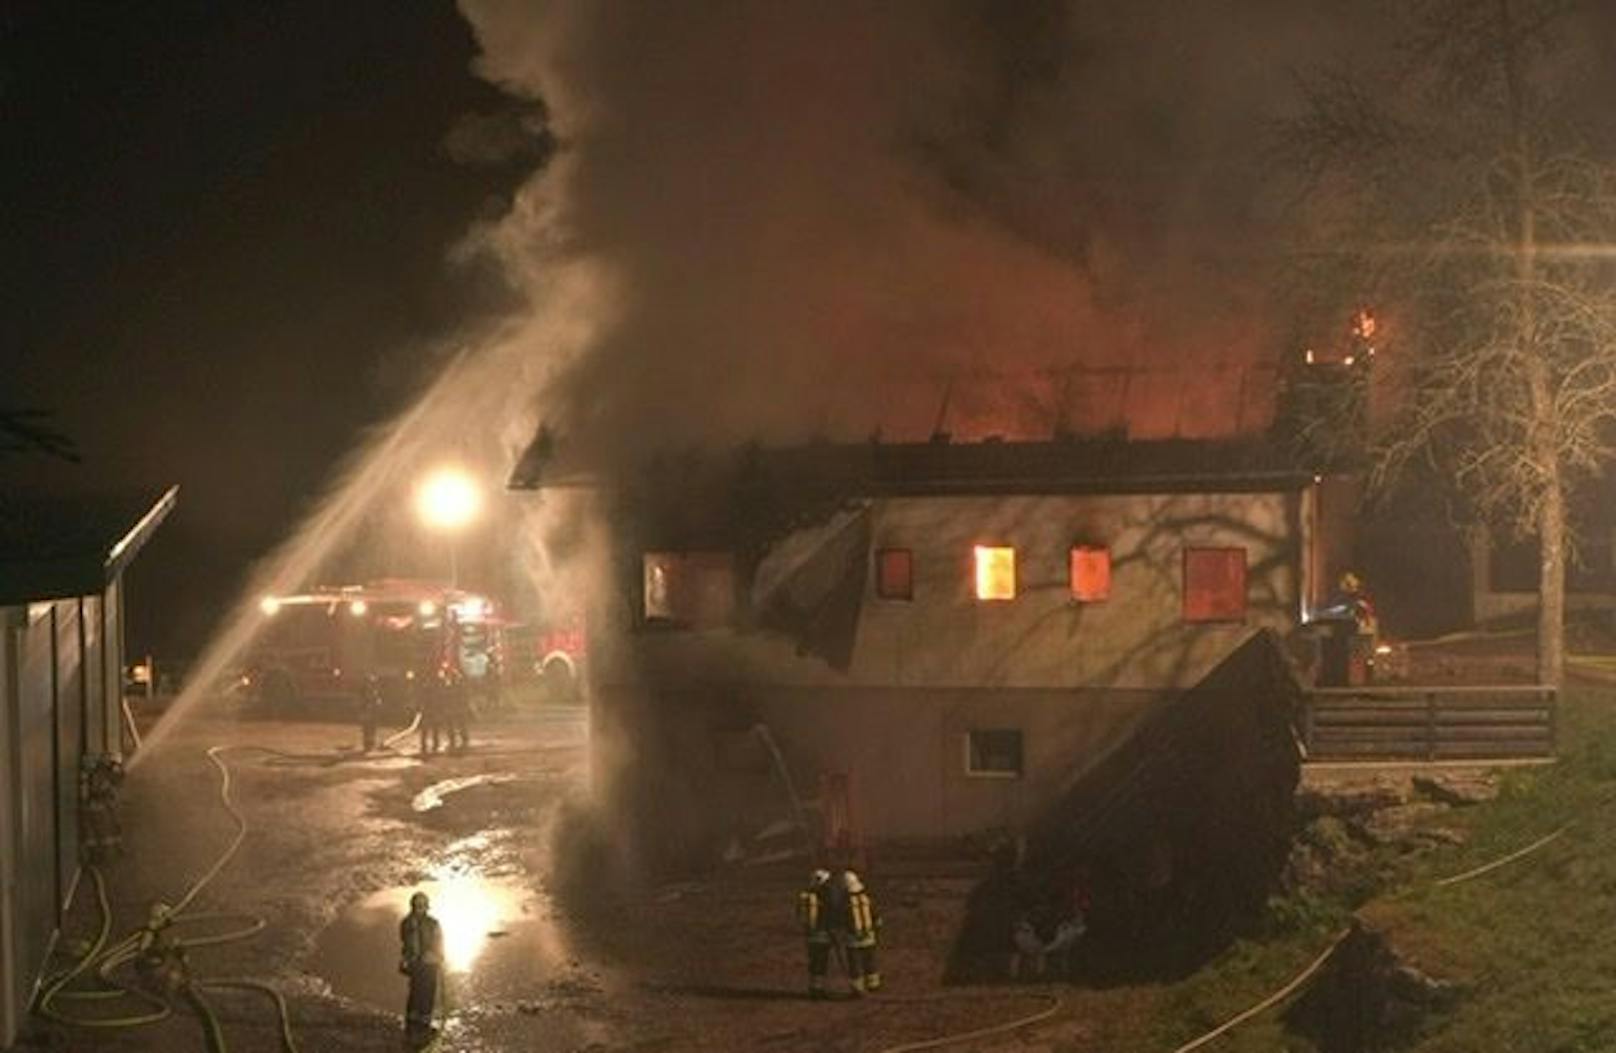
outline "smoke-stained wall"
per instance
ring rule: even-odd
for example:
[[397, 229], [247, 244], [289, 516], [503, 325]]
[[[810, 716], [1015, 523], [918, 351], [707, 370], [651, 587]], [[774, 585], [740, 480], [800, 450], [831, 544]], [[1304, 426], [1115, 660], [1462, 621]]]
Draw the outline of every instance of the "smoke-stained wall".
[[[759, 610], [738, 609], [729, 625], [686, 629], [647, 622], [644, 578], [632, 573], [644, 555], [618, 546], [619, 588], [594, 629], [591, 651], [597, 745], [626, 759], [605, 761], [630, 810], [650, 808], [675, 857], [708, 860], [726, 837], [757, 829], [790, 812], [782, 789], [749, 736], [757, 723], [771, 728], [798, 783], [812, 797], [826, 774], [848, 775], [861, 834], [882, 840], [931, 840], [1024, 824], [1125, 735], [1152, 706], [1194, 685], [1256, 630], [1294, 627], [1304, 587], [1303, 491], [1259, 493], [893, 497], [870, 500], [850, 515], [868, 517], [867, 539], [850, 557], [871, 564], [883, 548], [912, 553], [912, 599], [882, 599], [873, 565], [862, 577], [846, 665], [805, 650], [802, 638], [762, 626]], [[1185, 549], [1240, 548], [1246, 564], [1244, 612], [1230, 621], [1191, 622], [1185, 618]], [[973, 546], [988, 543], [1015, 547], [1018, 583], [1014, 600], [985, 603], [974, 595]], [[1067, 558], [1075, 544], [1107, 547], [1110, 554], [1110, 592], [1102, 603], [1073, 600]], [[1014, 777], [970, 771], [970, 733], [984, 729], [1019, 732], [1021, 769]], [[777, 540], [776, 551], [789, 551], [802, 536], [822, 533], [821, 546], [834, 547], [851, 529], [835, 519]], [[754, 581], [740, 580], [736, 592], [760, 602]], [[802, 563], [815, 577], [825, 574], [806, 554]]]

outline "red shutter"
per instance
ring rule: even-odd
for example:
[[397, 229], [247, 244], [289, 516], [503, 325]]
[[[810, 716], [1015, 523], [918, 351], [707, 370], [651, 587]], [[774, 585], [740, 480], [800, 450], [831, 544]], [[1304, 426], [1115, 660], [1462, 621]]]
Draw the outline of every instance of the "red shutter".
[[1078, 546], [1070, 549], [1070, 585], [1072, 598], [1079, 602], [1100, 602], [1108, 599], [1111, 585], [1111, 561], [1109, 548], [1094, 546]]
[[877, 596], [884, 599], [909, 600], [913, 598], [913, 561], [911, 549], [888, 548], [877, 550]]
[[1246, 552], [1243, 547], [1189, 548], [1184, 551], [1183, 583], [1183, 618], [1188, 622], [1243, 621], [1246, 614]]

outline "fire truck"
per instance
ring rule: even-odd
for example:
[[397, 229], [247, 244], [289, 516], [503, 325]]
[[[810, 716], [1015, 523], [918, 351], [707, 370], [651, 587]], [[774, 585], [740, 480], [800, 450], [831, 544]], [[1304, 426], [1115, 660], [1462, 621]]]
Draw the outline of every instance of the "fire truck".
[[264, 597], [259, 604], [264, 624], [249, 652], [241, 680], [254, 698], [272, 707], [286, 707], [303, 700], [330, 700], [349, 703], [372, 697], [391, 709], [412, 709], [415, 684], [436, 673], [439, 664], [452, 661], [467, 680], [480, 684], [486, 694], [497, 695], [503, 671], [503, 623], [491, 598], [433, 583], [391, 579], [360, 586], [327, 587], [300, 594]]

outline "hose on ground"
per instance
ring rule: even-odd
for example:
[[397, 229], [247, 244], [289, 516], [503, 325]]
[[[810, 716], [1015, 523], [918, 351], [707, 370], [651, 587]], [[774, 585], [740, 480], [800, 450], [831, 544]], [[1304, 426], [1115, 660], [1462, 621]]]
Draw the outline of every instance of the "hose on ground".
[[[141, 955], [142, 930], [137, 930], [109, 947], [112, 915], [104, 877], [98, 867], [88, 866], [96, 892], [100, 921], [96, 936], [87, 951], [69, 967], [43, 983], [34, 1010], [49, 1020], [69, 1026], [96, 1028], [130, 1028], [159, 1022], [173, 1013], [169, 1001], [137, 986], [122, 984], [112, 974]], [[215, 746], [207, 751], [208, 760], [220, 771], [220, 800], [237, 825], [236, 835], [214, 863], [196, 879], [167, 915], [167, 924], [173, 927], [230, 918], [245, 922], [235, 928], [175, 940], [178, 949], [214, 945], [250, 937], [268, 926], [263, 918], [235, 912], [187, 913], [190, 906], [239, 851], [250, 826], [231, 798], [232, 774], [220, 757], [233, 749], [273, 751], [262, 747]], [[227, 1053], [228, 1049], [221, 1022], [201, 990], [207, 988], [235, 988], [261, 992], [273, 999], [280, 1021], [280, 1042], [283, 1053], [298, 1053], [285, 996], [266, 983], [247, 979], [196, 979], [185, 985], [182, 992], [203, 1023], [206, 1042], [211, 1053]], [[147, 1006], [146, 1011], [114, 1016], [69, 1014], [59, 1007], [59, 1001], [102, 1002], [130, 998]], [[92, 974], [103, 986], [89, 989], [69, 989], [70, 983]]]
[[[879, 1053], [914, 1053], [1013, 1032], [1039, 1023], [1055, 1015], [1064, 1003], [1064, 999], [1054, 995], [1041, 995], [1050, 1003], [1039, 1011], [1003, 1023], [924, 1040], [908, 1042], [882, 1049]], [[927, 1001], [939, 1000], [934, 998]]]
[[[1324, 951], [1287, 985], [1255, 1005], [1232, 1018], [1212, 1031], [1176, 1049], [1173, 1053], [1190, 1053], [1231, 1029], [1284, 1001], [1316, 974], [1340, 946], [1350, 932], [1350, 928], [1338, 932]], [[1568, 831], [1572, 824], [1567, 823], [1551, 833], [1499, 858], [1456, 875], [1434, 881], [1432, 886], [1438, 888], [1449, 887], [1484, 875], [1533, 853], [1558, 839]]]
[[1284, 1001], [1299, 989], [1319, 971], [1344, 941], [1351, 930], [1347, 928], [1338, 932], [1327, 947], [1301, 972], [1283, 987], [1255, 1005], [1238, 1014], [1219, 1026], [1186, 1044], [1179, 1046], [1173, 1053], [1191, 1053], [1255, 1016]]

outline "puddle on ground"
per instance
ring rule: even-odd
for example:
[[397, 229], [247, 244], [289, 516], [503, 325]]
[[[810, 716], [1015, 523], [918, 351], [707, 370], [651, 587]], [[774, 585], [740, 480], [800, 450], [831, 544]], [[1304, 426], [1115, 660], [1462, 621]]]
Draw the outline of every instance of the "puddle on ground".
[[517, 775], [510, 773], [488, 773], [484, 774], [448, 779], [435, 783], [419, 792], [412, 800], [412, 809], [416, 812], [426, 812], [440, 807], [447, 796], [480, 785], [494, 785], [516, 781]]
[[450, 853], [450, 861], [433, 872], [430, 880], [377, 893], [346, 909], [319, 937], [308, 969], [328, 982], [336, 994], [395, 1012], [401, 1011], [407, 984], [396, 968], [400, 957], [399, 926], [414, 891], [425, 891], [431, 899], [431, 911], [443, 927], [445, 949], [448, 1005], [460, 1009], [533, 997], [568, 969], [567, 947], [546, 899], [519, 880], [464, 869], [468, 853]]

